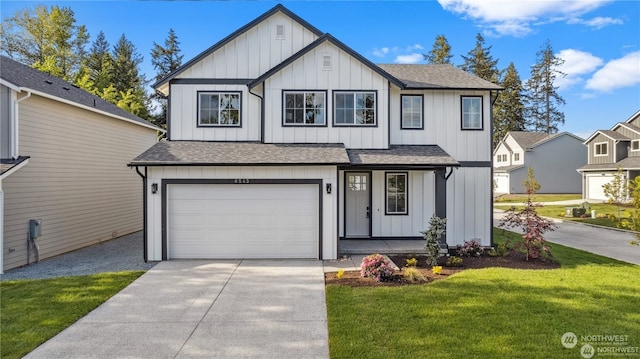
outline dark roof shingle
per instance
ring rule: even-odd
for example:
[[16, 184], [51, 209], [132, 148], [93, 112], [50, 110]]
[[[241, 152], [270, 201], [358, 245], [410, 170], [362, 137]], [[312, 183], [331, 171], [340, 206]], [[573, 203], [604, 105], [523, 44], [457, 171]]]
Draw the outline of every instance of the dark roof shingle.
[[488, 90], [501, 90], [503, 87], [470, 74], [451, 65], [435, 64], [377, 64], [377, 66], [404, 83], [407, 89], [465, 89]]
[[437, 145], [393, 145], [388, 149], [347, 149], [351, 165], [407, 165], [412, 166], [416, 165], [425, 166], [460, 166], [458, 162]]

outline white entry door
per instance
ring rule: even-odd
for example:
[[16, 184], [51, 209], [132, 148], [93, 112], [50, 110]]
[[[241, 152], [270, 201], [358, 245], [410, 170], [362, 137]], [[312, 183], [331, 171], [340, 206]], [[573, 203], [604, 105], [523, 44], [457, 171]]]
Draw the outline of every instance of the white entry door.
[[369, 173], [350, 173], [346, 174], [345, 218], [346, 238], [370, 237], [371, 206], [370, 201], [370, 194], [371, 186]]
[[173, 259], [186, 258], [319, 258], [319, 211], [318, 186], [309, 184], [255, 184], [245, 185], [223, 184], [173, 184], [168, 186], [167, 216], [168, 226], [168, 257]]

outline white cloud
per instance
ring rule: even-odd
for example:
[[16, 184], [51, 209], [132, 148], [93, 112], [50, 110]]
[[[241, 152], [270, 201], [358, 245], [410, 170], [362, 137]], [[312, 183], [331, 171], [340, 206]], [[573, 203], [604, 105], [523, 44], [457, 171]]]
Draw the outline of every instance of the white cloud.
[[557, 69], [567, 75], [556, 79], [555, 85], [562, 89], [565, 89], [579, 83], [583, 82], [585, 80], [580, 76], [583, 75], [592, 73], [603, 64], [603, 60], [589, 53], [573, 49], [566, 49], [559, 52], [556, 56], [564, 60], [563, 64]]
[[407, 50], [409, 51], [418, 50], [422, 50], [424, 49], [422, 45], [418, 44], [414, 44], [414, 45], [408, 47]]
[[404, 55], [398, 55], [394, 61], [395, 63], [406, 64], [414, 64], [419, 62], [423, 60], [424, 57], [423, 54], [417, 53], [412, 53], [414, 54]]
[[532, 24], [542, 21], [546, 22], [567, 21], [574, 19], [612, 0], [574, 0], [552, 1], [515, 1], [493, 0], [437, 0], [444, 9], [476, 21], [491, 29], [491, 32], [501, 35], [522, 36], [526, 35], [532, 31]]
[[569, 24], [582, 24], [593, 28], [597, 30], [610, 25], [623, 25], [623, 20], [609, 17], [596, 17], [588, 20], [584, 20], [580, 18], [575, 18], [568, 21]]
[[379, 57], [384, 57], [388, 52], [389, 54], [389, 49], [388, 47], [384, 47], [379, 49], [374, 49], [372, 53], [374, 54], [372, 55]]
[[585, 88], [599, 92], [610, 92], [619, 88], [628, 87], [640, 84], [640, 51], [636, 51], [621, 58], [610, 61], [602, 68], [595, 73], [586, 83]]

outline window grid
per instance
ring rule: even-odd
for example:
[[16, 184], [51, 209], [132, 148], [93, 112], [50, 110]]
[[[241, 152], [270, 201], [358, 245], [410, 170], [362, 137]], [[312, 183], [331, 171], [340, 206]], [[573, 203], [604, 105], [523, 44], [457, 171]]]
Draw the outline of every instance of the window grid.
[[604, 156], [608, 155], [608, 146], [607, 142], [602, 142], [600, 143], [595, 143], [594, 146], [594, 152], [595, 156]]
[[407, 173], [386, 173], [386, 214], [408, 214], [407, 193]]
[[326, 125], [326, 96], [325, 92], [313, 91], [284, 91], [284, 125]]
[[462, 122], [462, 130], [483, 130], [482, 111], [482, 96], [462, 96], [461, 100]]
[[421, 129], [423, 126], [423, 97], [419, 95], [402, 95], [401, 98], [402, 107], [401, 112], [401, 117], [402, 129]]
[[240, 126], [240, 110], [241, 104], [240, 93], [223, 93], [201, 92], [199, 96], [198, 126]]
[[334, 93], [334, 124], [339, 125], [376, 125], [376, 92], [355, 92], [338, 92]]

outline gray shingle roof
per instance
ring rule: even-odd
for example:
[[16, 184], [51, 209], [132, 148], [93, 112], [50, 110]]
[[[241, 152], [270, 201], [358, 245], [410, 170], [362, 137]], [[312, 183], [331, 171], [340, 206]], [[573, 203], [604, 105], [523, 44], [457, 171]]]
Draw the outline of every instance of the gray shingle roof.
[[[640, 133], [640, 127], [630, 123], [618, 123], [617, 125], [628, 128], [629, 129], [637, 133]], [[616, 127], [618, 126], [614, 126], [614, 128]]]
[[616, 163], [604, 164], [589, 164], [582, 167], [577, 170], [581, 171], [616, 171], [619, 165], [623, 170], [640, 170], [640, 157], [635, 156], [633, 157], [628, 157]]
[[42, 93], [108, 113], [115, 116], [122, 117], [145, 126], [160, 129], [147, 121], [124, 110], [111, 103], [104, 100], [59, 78], [24, 65], [5, 56], [0, 56], [0, 77], [13, 85]]
[[472, 75], [451, 65], [431, 64], [376, 64], [389, 74], [405, 83], [407, 89], [466, 89], [489, 90], [499, 90], [503, 87]]
[[619, 133], [611, 130], [599, 130], [600, 133], [614, 140], [628, 141], [630, 139], [622, 134]]
[[26, 156], [21, 156], [14, 160], [12, 159], [0, 159], [0, 176], [1, 176], [28, 159], [30, 157]]
[[522, 148], [526, 150], [532, 148], [535, 144], [539, 142], [547, 139], [551, 137], [556, 136], [556, 134], [550, 134], [543, 132], [533, 132], [515, 131], [511, 131], [507, 133], [512, 136], [512, 137], [520, 146]]
[[388, 149], [348, 149], [349, 158], [352, 165], [412, 165], [459, 166], [458, 162], [437, 145], [393, 145]]
[[269, 165], [288, 164], [327, 165], [348, 164], [349, 160], [345, 147], [341, 144], [266, 144], [254, 142], [210, 142], [188, 141], [170, 141], [162, 140], [136, 158], [128, 165], [133, 166], [176, 165]]

